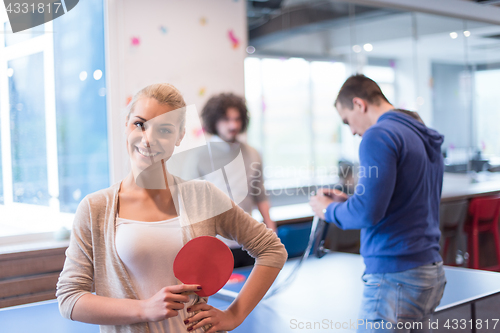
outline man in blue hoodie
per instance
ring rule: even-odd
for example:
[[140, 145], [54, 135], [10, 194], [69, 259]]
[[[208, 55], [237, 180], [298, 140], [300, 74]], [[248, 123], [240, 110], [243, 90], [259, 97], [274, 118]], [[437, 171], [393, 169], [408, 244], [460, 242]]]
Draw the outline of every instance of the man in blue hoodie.
[[348, 198], [339, 191], [324, 189], [316, 196], [311, 198], [310, 204], [316, 215], [328, 222], [334, 223], [342, 229], [361, 229], [361, 251], [366, 267], [363, 279], [365, 283], [360, 317], [365, 323], [358, 327], [358, 332], [373, 331], [401, 331], [407, 322], [422, 322], [423, 328], [428, 328], [428, 319], [441, 300], [446, 281], [439, 251], [439, 209], [444, 167], [440, 148], [444, 137], [434, 130], [427, 128], [415, 112], [395, 109], [388, 101], [377, 84], [363, 75], [354, 75], [346, 81], [339, 92], [335, 105], [344, 123], [348, 124], [353, 134], [362, 136], [359, 152], [360, 166], [358, 184], [354, 195]]

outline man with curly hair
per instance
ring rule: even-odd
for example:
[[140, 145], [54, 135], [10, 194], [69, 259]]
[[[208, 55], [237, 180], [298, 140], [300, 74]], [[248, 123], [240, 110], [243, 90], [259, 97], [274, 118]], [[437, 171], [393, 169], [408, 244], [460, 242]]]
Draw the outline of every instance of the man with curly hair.
[[[243, 98], [231, 93], [221, 93], [210, 98], [202, 110], [201, 114], [204, 130], [211, 135], [209, 144], [210, 150], [209, 158], [200, 154], [195, 162], [189, 163], [184, 173], [190, 179], [202, 177], [210, 181], [209, 174], [232, 163], [241, 152], [246, 172], [233, 172], [228, 180], [231, 185], [229, 191], [232, 196], [243, 198], [238, 204], [243, 210], [250, 214], [255, 207], [259, 210], [267, 227], [276, 232], [276, 224], [270, 217], [269, 211], [270, 207], [264, 184], [261, 156], [256, 149], [245, 143], [238, 140], [238, 135], [246, 131], [250, 120], [248, 111]], [[228, 240], [225, 240], [231, 249], [235, 259], [235, 267], [251, 265], [254, 259], [252, 258], [236, 244]], [[227, 187], [227, 184], [220, 184], [220, 187]], [[220, 188], [226, 190], [228, 188]]]

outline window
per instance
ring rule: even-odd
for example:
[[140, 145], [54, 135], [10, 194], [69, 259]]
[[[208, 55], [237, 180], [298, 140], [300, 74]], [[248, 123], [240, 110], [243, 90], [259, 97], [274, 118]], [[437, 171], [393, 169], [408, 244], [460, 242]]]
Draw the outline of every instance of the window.
[[[471, 21], [462, 8], [458, 8], [453, 17], [423, 12], [359, 5], [346, 1], [325, 2], [320, 4], [309, 2], [298, 3], [291, 1], [283, 5], [281, 12], [276, 12], [272, 19], [260, 16], [256, 11], [251, 19], [249, 44], [253, 46], [252, 59], [247, 60], [246, 66], [251, 62], [263, 72], [253, 80], [247, 79], [247, 95], [252, 116], [267, 126], [270, 118], [269, 114], [277, 112], [268, 106], [263, 114], [254, 95], [262, 96], [267, 106], [275, 96], [266, 91], [266, 80], [263, 65], [265, 57], [274, 57], [334, 60], [345, 66], [345, 73], [336, 72], [335, 79], [343, 80], [352, 73], [361, 72], [378, 83], [389, 101], [397, 108], [417, 111], [425, 124], [444, 135], [443, 151], [451, 164], [468, 165], [467, 161], [482, 155], [496, 167], [500, 158], [500, 142], [496, 130], [499, 117], [500, 54], [499, 49], [500, 25], [481, 21], [481, 17], [475, 16], [480, 21]], [[297, 101], [293, 106], [308, 118], [302, 124], [312, 132], [308, 139], [311, 145], [301, 149], [307, 152], [300, 156], [307, 159], [315, 166], [300, 176], [312, 183], [314, 176], [322, 174], [318, 169], [325, 165], [333, 165], [340, 158], [356, 161], [358, 139], [353, 139], [346, 126], [337, 125], [334, 115], [315, 109], [320, 104], [330, 106], [338, 87], [333, 80], [327, 81], [332, 74], [326, 74], [334, 63], [320, 60], [324, 77], [322, 83], [330, 87], [331, 91], [317, 92], [314, 82], [314, 62], [309, 62], [311, 83], [304, 91], [310, 93], [310, 99], [305, 108]], [[286, 150], [271, 156], [266, 152], [274, 134], [266, 130], [257, 137], [249, 135], [250, 143], [259, 142], [266, 167], [270, 161], [281, 159]], [[309, 12], [321, 11], [321, 18], [308, 16]], [[268, 175], [266, 182], [274, 182], [274, 175]], [[259, 92], [250, 96], [249, 90]], [[302, 95], [291, 97], [296, 100]]]
[[[334, 101], [342, 85], [350, 74], [347, 65], [341, 62], [325, 61], [308, 61], [302, 58], [264, 58], [250, 57], [245, 60], [245, 89], [247, 104], [251, 114], [251, 120], [248, 133], [248, 142], [262, 152], [267, 189], [301, 187], [301, 186], [330, 184], [337, 182], [338, 163], [341, 159], [358, 162], [358, 149], [361, 139], [353, 136], [348, 126], [343, 124], [334, 107]], [[390, 101], [394, 99], [394, 83], [395, 77], [394, 68], [370, 65], [363, 69], [364, 74], [380, 83], [382, 89]]]
[[73, 215], [79, 202], [87, 194], [109, 185], [104, 44], [103, 0], [90, 0], [79, 3], [79, 12], [71, 11], [55, 20], [23, 32], [12, 34], [6, 15], [0, 18], [3, 31], [0, 37], [0, 237], [32, 233], [50, 232], [71, 224]]
[[500, 78], [500, 68], [493, 70], [476, 71], [475, 75], [475, 90], [476, 102], [475, 109], [477, 113], [476, 131], [478, 134], [478, 140], [479, 148], [486, 156], [500, 156], [500, 137], [498, 134], [498, 124], [500, 124], [500, 97], [498, 93]]

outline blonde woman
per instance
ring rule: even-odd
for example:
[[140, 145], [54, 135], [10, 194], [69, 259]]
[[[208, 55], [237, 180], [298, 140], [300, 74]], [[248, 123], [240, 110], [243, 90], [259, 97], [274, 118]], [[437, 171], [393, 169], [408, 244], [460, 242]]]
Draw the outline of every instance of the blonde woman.
[[[126, 118], [127, 149], [133, 169], [121, 182], [87, 196], [82, 200], [76, 212], [70, 244], [66, 254], [66, 261], [57, 285], [57, 296], [61, 313], [64, 317], [74, 320], [101, 325], [101, 332], [205, 332], [213, 332], [231, 330], [240, 325], [269, 289], [286, 260], [286, 251], [274, 232], [261, 223], [254, 220], [211, 183], [199, 180], [186, 182], [168, 173], [165, 163], [171, 156], [175, 147], [180, 145], [185, 133], [185, 102], [178, 90], [170, 84], [156, 84], [145, 87], [135, 95], [130, 105], [130, 111]], [[240, 294], [224, 312], [205, 303], [206, 299], [189, 292], [197, 291], [201, 286], [179, 284], [173, 275], [172, 264], [177, 252], [190, 239], [203, 235], [216, 236], [237, 240], [257, 261]]]

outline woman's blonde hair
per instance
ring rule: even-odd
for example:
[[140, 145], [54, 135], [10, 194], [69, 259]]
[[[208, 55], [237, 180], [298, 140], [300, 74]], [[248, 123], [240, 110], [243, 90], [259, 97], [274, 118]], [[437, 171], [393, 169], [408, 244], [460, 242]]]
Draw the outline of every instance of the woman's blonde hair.
[[135, 94], [133, 98], [129, 104], [129, 111], [126, 117], [127, 122], [131, 115], [134, 111], [137, 101], [142, 98], [152, 98], [156, 100], [159, 104], [165, 104], [170, 106], [175, 110], [179, 109], [180, 115], [180, 127], [181, 133], [184, 129], [186, 114], [186, 104], [179, 90], [172, 85], [167, 83], [158, 83], [156, 84], [152, 84], [145, 87]]

